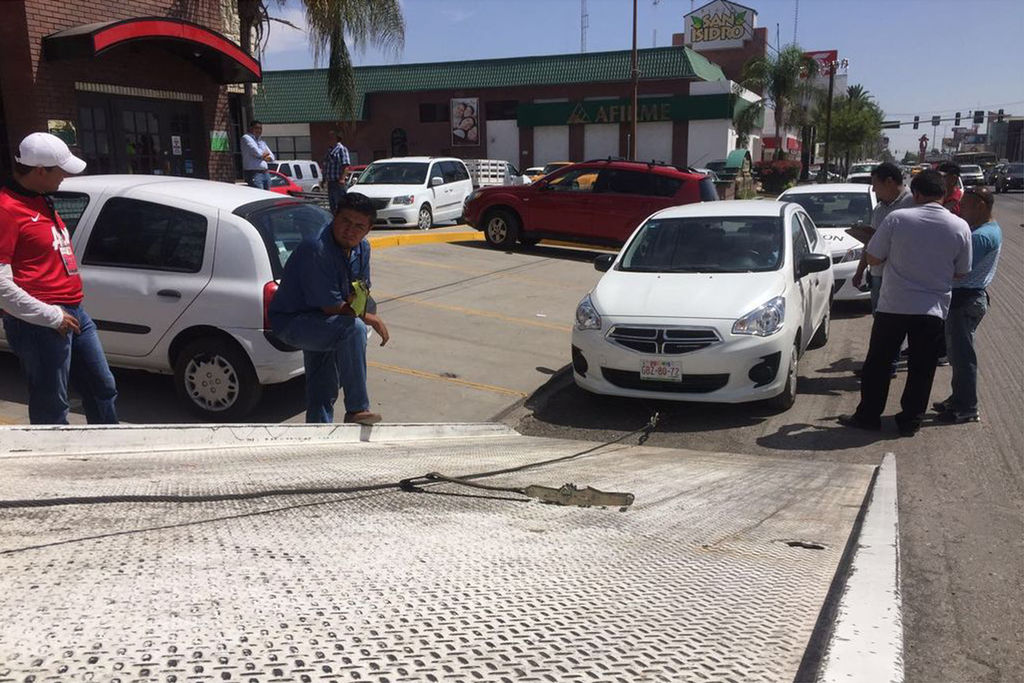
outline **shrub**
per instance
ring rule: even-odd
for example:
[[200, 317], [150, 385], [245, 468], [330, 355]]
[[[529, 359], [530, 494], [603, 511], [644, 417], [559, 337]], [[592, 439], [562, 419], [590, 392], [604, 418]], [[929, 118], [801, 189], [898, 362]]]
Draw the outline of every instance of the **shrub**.
[[774, 194], [778, 194], [795, 183], [799, 178], [802, 166], [801, 162], [793, 160], [775, 160], [771, 161], [762, 161], [755, 164], [764, 191]]

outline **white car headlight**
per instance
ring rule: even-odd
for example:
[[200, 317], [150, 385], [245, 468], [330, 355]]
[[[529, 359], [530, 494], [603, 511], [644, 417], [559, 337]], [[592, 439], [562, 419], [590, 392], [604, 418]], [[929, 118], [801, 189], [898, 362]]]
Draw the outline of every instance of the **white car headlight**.
[[397, 196], [392, 199], [392, 204], [403, 205], [410, 205], [414, 203], [415, 199], [415, 195], [403, 195], [401, 196]]
[[587, 294], [580, 302], [576, 310], [576, 328], [580, 330], [595, 329], [600, 330], [602, 323], [600, 315], [597, 311], [592, 302], [590, 294]]
[[848, 250], [844, 256], [841, 262], [845, 263], [853, 261], [858, 261], [861, 259], [863, 252], [863, 247], [855, 247]]
[[776, 297], [743, 316], [734, 323], [731, 333], [736, 334], [752, 335], [766, 337], [776, 333], [783, 328], [785, 313], [785, 298], [781, 297]]

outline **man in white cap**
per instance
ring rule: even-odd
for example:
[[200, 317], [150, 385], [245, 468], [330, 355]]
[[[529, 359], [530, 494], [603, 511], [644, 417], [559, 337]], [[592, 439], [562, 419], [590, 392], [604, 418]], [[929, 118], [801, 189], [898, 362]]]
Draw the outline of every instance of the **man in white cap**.
[[69, 379], [81, 396], [88, 423], [116, 423], [116, 385], [105, 358], [94, 323], [82, 307], [83, 289], [69, 233], [48, 195], [57, 190], [65, 177], [82, 172], [87, 164], [73, 155], [62, 139], [47, 133], [31, 133], [20, 143], [13, 178], [0, 189], [0, 310], [8, 343], [18, 357], [29, 383], [29, 416], [32, 424], [67, 424]]

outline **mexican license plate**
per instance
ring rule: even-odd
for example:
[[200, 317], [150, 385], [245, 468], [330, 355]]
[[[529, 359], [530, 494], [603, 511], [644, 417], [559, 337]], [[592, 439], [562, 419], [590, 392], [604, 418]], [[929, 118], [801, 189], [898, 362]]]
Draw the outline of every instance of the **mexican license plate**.
[[661, 360], [651, 360], [645, 359], [641, 361], [640, 376], [641, 380], [681, 382], [682, 370], [680, 361]]

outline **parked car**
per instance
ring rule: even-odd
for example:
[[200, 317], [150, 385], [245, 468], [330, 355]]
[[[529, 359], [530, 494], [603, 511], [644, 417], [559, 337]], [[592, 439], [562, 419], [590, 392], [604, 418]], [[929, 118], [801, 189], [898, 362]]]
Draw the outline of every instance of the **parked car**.
[[268, 171], [270, 178], [270, 191], [280, 194], [285, 194], [295, 196], [299, 196], [303, 193], [303, 189], [290, 178], [276, 171]]
[[597, 244], [621, 245], [644, 219], [656, 211], [672, 206], [719, 199], [714, 184], [709, 177], [671, 166], [631, 161], [606, 161], [582, 162], [560, 169], [530, 185], [476, 189], [467, 200], [465, 218], [470, 226], [482, 231], [487, 242], [496, 248], [507, 249], [518, 241], [529, 246], [546, 237]]
[[800, 360], [806, 349], [826, 344], [830, 328], [831, 259], [812, 246], [814, 224], [798, 204], [751, 200], [732, 200], [674, 207], [659, 211], [642, 223], [618, 255], [598, 256], [594, 267], [605, 272], [595, 288], [584, 297], [577, 308], [571, 350], [574, 379], [579, 387], [595, 393], [637, 398], [730, 403], [767, 400], [778, 409], [788, 409], [796, 399]]
[[846, 183], [871, 184], [871, 173], [878, 164], [875, 162], [870, 162], [851, 165], [847, 174], [846, 179]]
[[963, 184], [966, 187], [985, 185], [985, 179], [984, 174], [980, 166], [975, 164], [964, 164], [960, 166], [960, 177]]
[[991, 166], [985, 170], [985, 183], [988, 185], [995, 185], [995, 181], [1008, 165], [1008, 163], [1003, 163], [997, 164]]
[[528, 181], [531, 182], [540, 178], [543, 177], [543, 166], [533, 166], [527, 168], [523, 171], [523, 175], [527, 177]]
[[356, 184], [363, 171], [367, 168], [367, 164], [358, 164], [356, 165], [347, 166], [345, 173], [346, 173], [345, 180], [346, 186], [350, 187]]
[[358, 191], [372, 199], [377, 212], [375, 225], [394, 227], [417, 227], [425, 231], [439, 221], [457, 220], [462, 216], [465, 200], [473, 190], [468, 169], [460, 158], [398, 157], [375, 161], [362, 172], [358, 182]]
[[319, 165], [316, 161], [292, 159], [288, 160], [278, 160], [268, 164], [269, 170], [276, 171], [290, 178], [307, 192], [320, 190], [322, 186], [322, 173]]
[[1024, 163], [1017, 162], [1008, 164], [997, 176], [994, 183], [995, 192], [1006, 192], [1012, 189], [1024, 189]]
[[[53, 199], [70, 232], [86, 294], [84, 305], [94, 319], [109, 365], [172, 375], [176, 390], [189, 407], [206, 419], [223, 422], [241, 420], [259, 401], [263, 385], [284, 382], [303, 373], [302, 355], [273, 337], [265, 312], [277, 288], [286, 260], [304, 236], [316, 234], [330, 221], [329, 213], [306, 201], [242, 186], [203, 180], [147, 175], [100, 175], [67, 178]], [[0, 327], [0, 346], [7, 347]]]
[[837, 183], [796, 186], [785, 191], [778, 197], [778, 201], [795, 203], [801, 206], [811, 218], [821, 239], [832, 259], [834, 283], [833, 295], [836, 300], [868, 300], [871, 292], [853, 287], [852, 279], [863, 252], [864, 244], [845, 232], [849, 227], [870, 226], [872, 212], [877, 202], [871, 186], [853, 183]]

